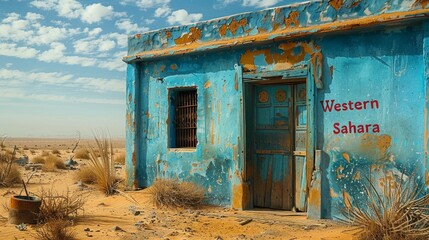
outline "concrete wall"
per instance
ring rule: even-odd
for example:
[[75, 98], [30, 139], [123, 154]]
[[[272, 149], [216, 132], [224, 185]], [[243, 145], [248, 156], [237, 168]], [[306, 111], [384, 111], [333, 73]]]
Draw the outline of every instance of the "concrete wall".
[[[429, 182], [427, 151], [427, 81], [429, 73], [428, 54], [428, 24], [417, 19], [392, 26], [375, 26], [362, 29], [305, 36], [232, 48], [227, 50], [221, 48], [203, 52], [197, 51], [186, 55], [149, 59], [157, 54], [143, 51], [140, 56], [145, 61], [129, 63], [127, 78], [127, 170], [129, 187], [148, 187], [156, 177], [170, 177], [194, 181], [204, 186], [212, 203], [228, 205], [243, 205], [251, 199], [243, 188], [245, 178], [243, 97], [242, 72], [255, 73], [288, 69], [311, 65], [315, 56], [323, 56], [319, 63], [322, 67], [319, 77], [308, 79], [318, 84], [314, 108], [316, 139], [314, 148], [322, 150], [320, 186], [313, 187], [320, 197], [315, 204], [322, 217], [333, 218], [340, 216], [339, 210], [344, 204], [344, 196], [358, 202], [366, 198], [363, 187], [370, 172], [377, 185], [382, 187], [386, 180], [400, 177], [403, 170], [408, 175], [415, 170], [428, 186]], [[198, 124], [197, 129], [198, 145], [194, 151], [176, 151], [168, 148], [169, 110], [168, 90], [177, 87], [196, 87], [198, 92]], [[402, 1], [409, 6], [426, 6], [426, 2]], [[312, 25], [316, 20], [310, 16], [303, 17], [299, 16]], [[360, 12], [379, 7], [362, 5], [367, 7], [355, 11]], [[130, 53], [136, 53], [138, 44], [131, 48]], [[399, 10], [400, 3], [393, 1], [398, 4], [389, 9]], [[352, 2], [346, 0], [340, 8]], [[304, 5], [307, 10], [314, 5]], [[165, 46], [175, 45], [166, 41]], [[130, 42], [136, 41], [137, 37], [133, 37]], [[148, 34], [161, 34], [166, 31]]]

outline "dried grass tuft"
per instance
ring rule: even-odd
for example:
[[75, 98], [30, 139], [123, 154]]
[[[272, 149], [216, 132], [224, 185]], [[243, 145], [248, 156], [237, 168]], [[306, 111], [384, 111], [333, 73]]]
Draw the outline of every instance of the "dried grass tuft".
[[404, 177], [402, 175], [399, 182], [392, 180], [392, 176], [385, 176], [383, 180], [384, 182], [383, 188], [379, 190], [369, 178], [367, 178], [368, 184], [364, 190], [367, 195], [366, 201], [360, 204], [345, 197], [345, 208], [342, 213], [346, 217], [345, 221], [358, 227], [358, 238], [362, 240], [394, 240], [429, 239], [429, 195], [424, 192], [425, 187], [421, 180], [418, 179], [414, 173], [405, 182]]
[[74, 155], [75, 158], [82, 159], [87, 159], [89, 160], [90, 158], [88, 150], [85, 148], [81, 148], [77, 150], [76, 151]]
[[204, 189], [192, 182], [187, 182], [171, 179], [157, 179], [149, 189], [153, 203], [159, 208], [195, 208], [203, 204], [205, 201]]
[[86, 195], [82, 193], [72, 193], [68, 188], [65, 192], [59, 193], [51, 189], [45, 190], [43, 187], [41, 190], [40, 196], [42, 203], [38, 217], [38, 222], [43, 223], [48, 222], [53, 219], [56, 220], [71, 220], [75, 219], [79, 215], [79, 211], [83, 212], [83, 207], [85, 203], [86, 199]]
[[61, 154], [59, 150], [57, 149], [53, 149], [52, 152], [52, 154]]
[[5, 154], [2, 152], [0, 152], [0, 187], [8, 187], [12, 185], [14, 184], [12, 183], [19, 183], [21, 180], [21, 174], [20, 172], [17, 164], [13, 163], [14, 159], [13, 155]]
[[[120, 181], [116, 176], [115, 172], [113, 156], [113, 149], [111, 141], [106, 138], [107, 137], [102, 138], [94, 137], [96, 144], [96, 148], [91, 146], [89, 149], [90, 162], [88, 164], [89, 170], [90, 168], [95, 176], [96, 180], [96, 184], [99, 189], [106, 194], [110, 195], [118, 192], [117, 188]], [[100, 156], [98, 158], [98, 152]]]
[[125, 152], [122, 152], [118, 154], [115, 158], [115, 163], [125, 164]]
[[75, 234], [76, 233], [71, 230], [72, 222], [70, 221], [65, 220], [61, 219], [53, 219], [48, 222], [40, 227], [36, 228], [34, 236], [36, 239], [43, 240], [71, 240], [75, 239]]
[[57, 169], [67, 169], [66, 165], [65, 164], [61, 159], [54, 155], [50, 155], [46, 157], [45, 163], [42, 168], [42, 170], [48, 172], [52, 172], [56, 170]]
[[50, 153], [46, 151], [42, 151], [41, 155], [42, 157], [46, 157], [50, 155]]
[[32, 158], [31, 162], [37, 164], [44, 164], [45, 162], [45, 158], [41, 156], [34, 156], [36, 157]]
[[74, 175], [74, 179], [78, 181], [82, 181], [83, 183], [90, 184], [96, 183], [97, 179], [92, 170], [90, 167], [84, 166], [86, 167], [81, 167], [80, 169], [76, 171]]

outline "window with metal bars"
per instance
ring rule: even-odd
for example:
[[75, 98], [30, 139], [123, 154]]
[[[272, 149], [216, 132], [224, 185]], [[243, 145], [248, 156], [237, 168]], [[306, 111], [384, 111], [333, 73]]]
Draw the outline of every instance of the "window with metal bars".
[[180, 89], [178, 90], [172, 90], [170, 93], [171, 108], [170, 109], [170, 118], [173, 117], [173, 124], [170, 128], [170, 148], [195, 148], [197, 144], [197, 138], [196, 134], [197, 126], [197, 89]]

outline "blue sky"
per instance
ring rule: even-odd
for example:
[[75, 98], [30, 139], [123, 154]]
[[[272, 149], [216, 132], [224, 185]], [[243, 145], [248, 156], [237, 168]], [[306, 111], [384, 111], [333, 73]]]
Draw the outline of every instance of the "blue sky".
[[71, 0], [0, 0], [0, 135], [6, 135], [10, 137], [74, 137], [79, 130], [84, 137], [91, 137], [93, 131], [108, 130], [112, 137], [125, 137], [125, 72], [126, 64], [121, 61], [127, 50], [127, 35], [177, 25], [187, 24], [233, 14], [289, 4], [298, 0], [153, 0], [92, 1]]

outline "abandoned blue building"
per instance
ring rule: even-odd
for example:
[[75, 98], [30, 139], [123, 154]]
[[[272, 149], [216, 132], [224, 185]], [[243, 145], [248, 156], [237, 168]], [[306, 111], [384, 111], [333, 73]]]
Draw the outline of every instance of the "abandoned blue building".
[[367, 175], [372, 174], [375, 183], [381, 186], [386, 181], [414, 171], [429, 185], [428, 135], [429, 22], [429, 0], [318, 0], [238, 15], [128, 36], [128, 55], [123, 59], [127, 64], [127, 88], [126, 167], [128, 188], [148, 187], [157, 178], [175, 178], [198, 183], [205, 189], [210, 202], [238, 209], [248, 209], [256, 207], [304, 211], [312, 218], [336, 218], [347, 197], [359, 202], [367, 197], [362, 189]]

